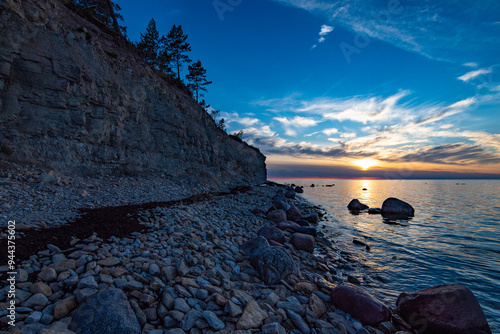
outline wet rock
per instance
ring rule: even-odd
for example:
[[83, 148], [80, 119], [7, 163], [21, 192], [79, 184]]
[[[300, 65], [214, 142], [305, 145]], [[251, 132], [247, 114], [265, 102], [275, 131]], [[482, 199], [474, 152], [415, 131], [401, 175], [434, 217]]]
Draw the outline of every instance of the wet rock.
[[454, 284], [452, 285], [441, 285], [411, 293], [402, 293], [398, 298], [396, 304], [398, 312], [409, 324], [414, 326], [421, 333], [438, 333], [442, 334], [461, 333], [492, 333], [479, 303], [473, 293], [465, 286], [461, 284]]
[[125, 294], [122, 290], [114, 288], [103, 290], [91, 297], [77, 309], [74, 311], [69, 329], [74, 331], [76, 330], [80, 333], [108, 333], [112, 334], [129, 333], [141, 333], [141, 327], [129, 303]]
[[264, 320], [268, 318], [268, 314], [260, 308], [255, 300], [251, 300], [251, 301], [247, 303], [242, 315], [235, 326], [239, 330], [246, 330], [250, 329], [259, 328], [262, 324]]
[[403, 201], [396, 198], [389, 198], [384, 201], [382, 206], [381, 211], [383, 215], [393, 216], [410, 217], [414, 217], [414, 208], [409, 204]]
[[302, 216], [302, 215], [298, 208], [295, 205], [291, 204], [289, 209], [286, 212], [286, 219], [290, 221], [295, 221], [303, 217]]
[[258, 234], [260, 236], [264, 237], [268, 242], [272, 240], [277, 242], [281, 244], [285, 244], [285, 236], [283, 232], [279, 229], [273, 226], [266, 226], [259, 229]]
[[368, 211], [369, 214], [381, 214], [382, 212], [380, 208], [369, 208]]
[[351, 211], [357, 212], [368, 209], [370, 207], [366, 205], [361, 203], [358, 199], [354, 199], [348, 204], [347, 208]]
[[317, 212], [312, 212], [314, 213], [311, 213], [302, 217], [302, 218], [311, 224], [317, 224], [319, 219], [319, 216]]
[[317, 231], [315, 227], [309, 226], [301, 226], [294, 231], [297, 233], [299, 233], [311, 235], [311, 236], [316, 237], [317, 233]]
[[240, 246], [240, 250], [244, 252], [247, 256], [251, 256], [258, 248], [269, 246], [269, 244], [265, 237], [259, 236], [259, 237], [252, 239], [248, 240], [247, 242]]
[[294, 222], [300, 226], [310, 226], [310, 224], [307, 220], [301, 219], [297, 220]]
[[280, 280], [285, 278], [289, 275], [295, 273], [297, 270], [296, 265], [290, 254], [286, 249], [279, 247], [265, 246], [257, 249], [252, 255], [250, 259], [251, 264], [256, 270], [260, 278], [265, 284], [270, 285], [277, 284]]
[[285, 211], [283, 210], [277, 209], [279, 210], [273, 210], [268, 213], [267, 216], [268, 219], [276, 223], [284, 222], [287, 220], [287, 216]]
[[375, 326], [384, 321], [388, 321], [391, 315], [390, 310], [384, 304], [360, 287], [346, 282], [342, 283], [332, 290], [331, 295], [332, 302], [336, 307], [345, 312], [351, 314], [352, 317], [360, 321], [365, 325]]
[[307, 234], [299, 233], [294, 233], [290, 239], [290, 242], [296, 249], [301, 250], [312, 253], [314, 252], [315, 244], [315, 240], [313, 236]]

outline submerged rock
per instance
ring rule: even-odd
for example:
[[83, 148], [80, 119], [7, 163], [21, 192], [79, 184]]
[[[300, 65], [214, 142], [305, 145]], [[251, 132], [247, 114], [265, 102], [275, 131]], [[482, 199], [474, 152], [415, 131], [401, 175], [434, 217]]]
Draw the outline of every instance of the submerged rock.
[[414, 208], [409, 204], [403, 201], [396, 198], [389, 198], [384, 201], [382, 206], [381, 211], [383, 215], [396, 216], [406, 217], [410, 217], [414, 216]]
[[334, 305], [341, 310], [349, 314], [354, 318], [363, 323], [363, 325], [376, 326], [382, 322], [390, 320], [391, 313], [388, 307], [363, 289], [353, 284], [344, 282], [342, 283], [332, 290], [331, 294], [331, 298]]
[[474, 294], [465, 286], [461, 284], [454, 284], [452, 285], [440, 285], [412, 293], [402, 293], [398, 298], [396, 304], [398, 312], [409, 324], [414, 326], [419, 332], [427, 334], [432, 333], [448, 334], [457, 333], [492, 333], [482, 309]]
[[365, 210], [369, 208], [370, 207], [366, 205], [361, 203], [358, 199], [354, 199], [348, 204], [347, 208], [351, 211], [360, 211]]
[[282, 279], [286, 278], [288, 275], [296, 273], [297, 269], [295, 262], [289, 252], [284, 248], [280, 247], [264, 246], [266, 247], [261, 247], [255, 250], [250, 259], [250, 262], [257, 272], [261, 280], [268, 285], [273, 285], [278, 283]]

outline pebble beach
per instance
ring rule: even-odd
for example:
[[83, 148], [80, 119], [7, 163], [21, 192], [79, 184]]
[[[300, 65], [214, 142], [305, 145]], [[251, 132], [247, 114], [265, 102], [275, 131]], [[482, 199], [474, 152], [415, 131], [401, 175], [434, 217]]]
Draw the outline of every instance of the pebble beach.
[[[77, 229], [78, 219], [51, 227], [26, 221], [16, 241], [19, 248], [24, 247], [29, 250], [17, 264], [15, 291], [16, 313], [14, 326], [10, 326], [8, 309], [10, 284], [3, 274], [0, 295], [0, 322], [3, 330], [14, 333], [212, 333], [360, 333], [364, 334], [415, 333], [410, 325], [384, 305], [380, 312], [388, 314], [376, 324], [368, 325], [371, 314], [353, 316], [336, 307], [332, 301], [332, 291], [341, 283], [359, 286], [364, 284], [352, 274], [356, 265], [349, 254], [337, 248], [334, 241], [324, 236], [334, 233], [324, 223], [325, 211], [295, 194], [283, 197], [287, 187], [268, 181], [260, 185], [243, 187], [198, 195], [186, 200], [175, 200], [193, 191], [179, 190], [174, 197], [171, 188], [161, 197], [161, 186], [155, 189], [152, 205], [134, 205], [134, 198], [117, 213], [127, 218], [121, 222], [130, 228], [110, 236], [103, 227], [96, 232]], [[294, 233], [293, 221], [276, 223], [273, 213], [280, 202], [294, 207], [295, 213], [311, 222], [307, 228], [315, 230], [312, 250], [297, 241], [297, 234], [309, 239], [307, 234]], [[281, 272], [268, 274], [273, 263], [255, 261], [259, 249], [274, 250], [279, 248], [284, 256], [278, 260]], [[85, 201], [113, 203], [106, 195], [112, 193], [107, 187], [94, 186], [92, 194], [85, 195]], [[14, 188], [13, 183], [26, 188], [28, 180], [3, 178], [3, 186], [10, 182], [9, 192]], [[72, 186], [57, 180], [47, 185], [42, 182], [35, 189]], [[73, 226], [64, 232], [67, 238], [51, 238], [49, 233]], [[43, 235], [33, 248], [23, 245], [24, 240], [34, 240]], [[84, 212], [75, 210], [73, 217], [89, 215], [91, 211]], [[110, 224], [108, 215], [99, 223], [101, 227]], [[129, 179], [124, 185], [129, 186], [140, 179]], [[277, 239], [268, 236], [265, 231], [279, 234]], [[113, 207], [108, 207], [96, 212], [100, 215]], [[8, 271], [7, 266], [1, 266], [2, 274]], [[264, 242], [265, 246], [255, 246], [256, 242]], [[3, 232], [1, 242], [5, 241], [7, 234]], [[78, 195], [83, 189], [72, 189]]]

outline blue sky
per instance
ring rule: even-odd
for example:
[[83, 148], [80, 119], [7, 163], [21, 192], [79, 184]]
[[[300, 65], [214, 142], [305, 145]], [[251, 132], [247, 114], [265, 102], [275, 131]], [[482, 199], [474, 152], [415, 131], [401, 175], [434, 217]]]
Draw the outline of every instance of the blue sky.
[[159, 32], [166, 35], [173, 24], [181, 24], [192, 47], [191, 58], [202, 62], [212, 82], [205, 98], [227, 120], [229, 133], [244, 130], [243, 140], [259, 148], [267, 157], [270, 178], [419, 177], [500, 177], [500, 2], [491, 0], [472, 1], [412, 1], [228, 0], [205, 1], [197, 0], [146, 0], [142, 2], [131, 0], [116, 0], [121, 7], [130, 40], [137, 41], [151, 18], [155, 19]]

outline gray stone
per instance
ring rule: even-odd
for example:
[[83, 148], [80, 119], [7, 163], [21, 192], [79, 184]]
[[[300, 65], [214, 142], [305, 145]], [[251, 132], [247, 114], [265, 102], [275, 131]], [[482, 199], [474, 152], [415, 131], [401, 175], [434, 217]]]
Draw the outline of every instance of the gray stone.
[[247, 256], [251, 256], [256, 250], [262, 247], [269, 246], [269, 244], [265, 237], [259, 236], [259, 237], [251, 239], [246, 242], [242, 245], [240, 246], [240, 250], [244, 252]]
[[276, 322], [272, 322], [274, 323], [269, 323], [262, 326], [262, 334], [286, 334], [286, 330], [278, 323]]
[[182, 330], [187, 331], [189, 331], [194, 325], [196, 321], [202, 317], [202, 313], [196, 309], [192, 309], [188, 311], [184, 317], [181, 322], [181, 326]]
[[287, 309], [286, 311], [288, 316], [303, 334], [308, 334], [310, 333], [310, 329], [306, 322], [303, 319], [299, 314], [291, 310]]
[[186, 302], [184, 298], [178, 298], [174, 300], [174, 309], [180, 311], [184, 313], [187, 313], [191, 308]]
[[73, 312], [72, 319], [69, 329], [83, 334], [100, 333], [118, 334], [123, 333], [141, 333], [141, 327], [123, 291], [115, 288], [109, 288], [98, 293], [90, 298], [77, 309]]
[[214, 312], [210, 311], [203, 311], [202, 314], [203, 316], [211, 327], [216, 330], [222, 330], [225, 326], [224, 322], [221, 321]]
[[49, 302], [48, 298], [44, 295], [41, 293], [37, 293], [29, 298], [29, 299], [22, 303], [22, 306], [25, 307], [33, 308], [37, 306], [45, 307]]
[[78, 288], [81, 289], [89, 288], [92, 289], [97, 289], [98, 287], [98, 285], [93, 276], [88, 276], [79, 280], [78, 284]]

